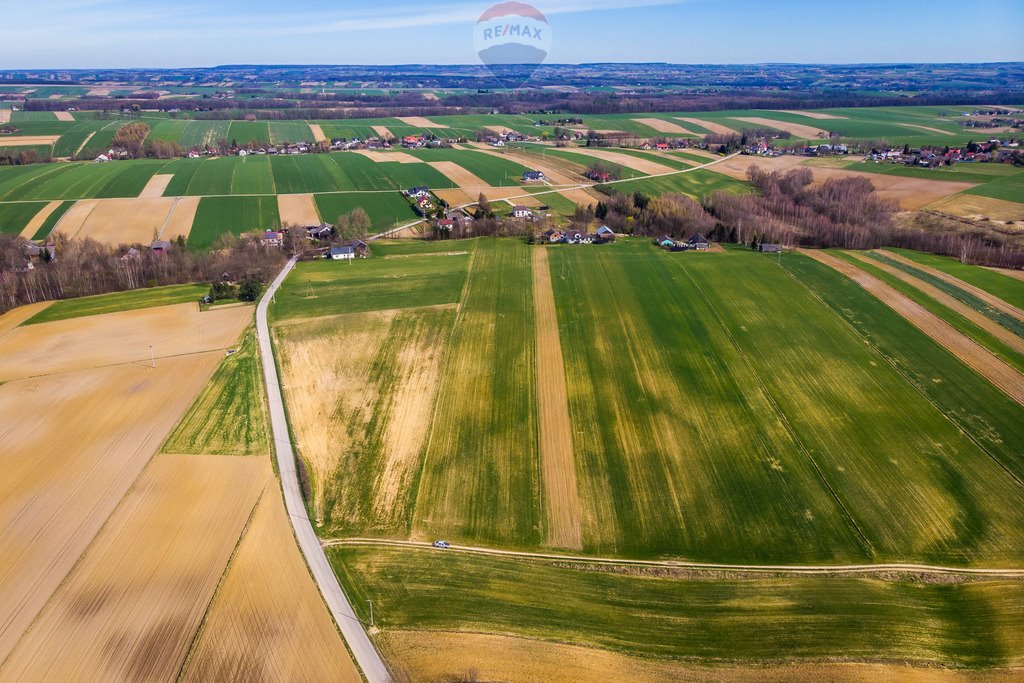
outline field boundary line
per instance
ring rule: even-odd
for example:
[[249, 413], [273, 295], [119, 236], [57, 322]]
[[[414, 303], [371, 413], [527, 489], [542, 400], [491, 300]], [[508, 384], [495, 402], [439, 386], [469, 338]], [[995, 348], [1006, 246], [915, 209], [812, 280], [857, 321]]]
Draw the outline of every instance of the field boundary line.
[[[760, 390], [776, 414], [785, 426], [786, 430], [815, 470], [820, 480], [832, 496], [860, 538], [868, 555], [873, 556], [875, 552], [874, 547], [835, 488], [829, 480], [796, 431], [788, 417], [768, 390], [760, 374], [756, 369], [748, 356], [739, 345], [715, 306], [710, 306], [716, 318], [735, 349], [751, 373], [756, 379]], [[688, 278], [694, 285], [704, 301], [710, 301], [697, 281], [678, 258], [671, 261], [686, 274]]]
[[256, 311], [257, 336], [265, 381], [274, 447], [287, 513], [300, 550], [327, 606], [358, 666], [369, 683], [390, 683], [391, 676], [384, 662], [355, 613], [345, 594], [308, 517], [297, 475], [296, 455], [293, 448], [268, 322], [268, 308], [276, 292], [297, 263], [297, 257], [292, 257], [278, 275], [262, 297]]
[[[451, 552], [523, 559], [538, 559], [580, 563], [718, 571], [729, 571], [751, 573], [806, 575], [834, 574], [838, 575], [877, 574], [896, 572], [911, 572], [966, 576], [978, 576], [1024, 580], [1024, 568], [960, 567], [911, 563], [850, 564], [842, 565], [772, 565], [714, 563], [683, 560], [647, 560], [509, 550], [476, 546], [452, 545], [443, 552]], [[322, 543], [324, 547], [360, 546], [406, 548], [420, 550], [435, 550], [430, 542], [421, 541], [364, 538], [354, 537], [350, 538], [324, 539]]]

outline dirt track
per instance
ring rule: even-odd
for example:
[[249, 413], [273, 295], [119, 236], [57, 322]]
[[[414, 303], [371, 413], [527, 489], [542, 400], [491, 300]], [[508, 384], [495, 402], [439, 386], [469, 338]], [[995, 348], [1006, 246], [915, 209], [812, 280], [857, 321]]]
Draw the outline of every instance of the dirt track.
[[533, 249], [532, 264], [537, 356], [536, 375], [538, 398], [539, 434], [543, 482], [546, 499], [547, 541], [550, 546], [574, 549], [582, 548], [581, 509], [576, 478], [571, 421], [569, 416], [565, 374], [547, 250], [542, 247]]
[[[861, 261], [879, 268], [887, 273], [912, 286], [936, 301], [959, 314], [990, 334], [994, 336], [1018, 353], [1024, 354], [1024, 339], [1018, 336], [1008, 329], [997, 323], [988, 317], [925, 281], [888, 264], [877, 261], [860, 252], [850, 251], [849, 254]], [[881, 252], [884, 256], [889, 256], [889, 252]]]
[[973, 295], [992, 307], [997, 309], [1024, 322], [1024, 311], [979, 288], [942, 271], [916, 262], [894, 252], [886, 250], [882, 252], [887, 257], [911, 266], [943, 280]]
[[932, 127], [922, 125], [906, 123], [897, 123], [896, 125], [928, 132], [949, 136], [955, 135], [954, 133], [944, 130]]
[[1024, 406], [1024, 376], [975, 342], [918, 304], [888, 285], [846, 261], [821, 251], [801, 249], [800, 252], [844, 274], [899, 314], [993, 384], [1018, 403]]

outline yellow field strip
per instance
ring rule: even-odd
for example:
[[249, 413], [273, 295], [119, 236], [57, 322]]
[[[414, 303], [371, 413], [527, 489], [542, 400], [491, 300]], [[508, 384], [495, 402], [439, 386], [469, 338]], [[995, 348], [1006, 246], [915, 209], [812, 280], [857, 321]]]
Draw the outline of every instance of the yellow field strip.
[[21, 232], [20, 236], [26, 239], [31, 239], [42, 226], [50, 215], [62, 204], [62, 201], [53, 201], [48, 204], [36, 214]]
[[888, 285], [855, 266], [832, 255], [816, 250], [801, 250], [800, 252], [830, 267], [847, 276], [946, 349], [1018, 403], [1024, 406], [1024, 376], [983, 347], [920, 305]]
[[549, 546], [582, 549], [582, 514], [577, 485], [572, 434], [569, 412], [563, 359], [547, 250], [534, 248], [532, 263], [537, 357], [536, 372], [540, 446]]

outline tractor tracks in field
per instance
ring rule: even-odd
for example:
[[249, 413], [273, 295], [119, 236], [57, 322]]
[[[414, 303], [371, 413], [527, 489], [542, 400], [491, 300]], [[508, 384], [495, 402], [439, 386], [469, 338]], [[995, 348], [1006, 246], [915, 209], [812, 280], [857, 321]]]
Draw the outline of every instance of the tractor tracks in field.
[[997, 568], [959, 567], [910, 563], [893, 563], [825, 565], [745, 564], [710, 563], [681, 560], [647, 560], [564, 554], [553, 552], [539, 552], [508, 550], [475, 546], [452, 545], [445, 549], [435, 549], [430, 542], [405, 540], [362, 538], [321, 539], [321, 544], [326, 548], [347, 546], [410, 549], [526, 560], [542, 560], [584, 565], [602, 565], [612, 567], [656, 568], [686, 571], [748, 575], [791, 576], [817, 575], [822, 576], [852, 576], [883, 577], [897, 575], [945, 576], [950, 577], [1024, 580], [1024, 568]]

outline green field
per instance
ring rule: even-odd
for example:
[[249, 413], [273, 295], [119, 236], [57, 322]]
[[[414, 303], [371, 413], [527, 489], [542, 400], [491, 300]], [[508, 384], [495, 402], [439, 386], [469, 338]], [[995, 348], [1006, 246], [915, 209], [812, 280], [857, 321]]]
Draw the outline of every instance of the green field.
[[223, 360], [211, 379], [164, 443], [161, 452], [173, 454], [246, 456], [271, 454], [271, 439], [263, 376], [254, 328], [244, 333], [236, 353]]
[[270, 311], [271, 318], [276, 321], [301, 318], [456, 303], [463, 288], [469, 256], [464, 254], [453, 256], [434, 256], [426, 255], [390, 260], [382, 258], [344, 262], [321, 260], [299, 264], [278, 293]]
[[[989, 581], [947, 585], [867, 578], [695, 578], [630, 568], [587, 571], [587, 566], [494, 558], [434, 551], [338, 547], [327, 551], [360, 618], [368, 622], [367, 600], [373, 600], [375, 623], [386, 632], [391, 629], [507, 634], [605, 649], [654, 660], [700, 661], [759, 666], [769, 662], [859, 660], [975, 668], [1019, 665], [1024, 654], [1020, 634], [1024, 624], [1024, 585], [1016, 581]], [[452, 661], [453, 674], [459, 671], [460, 662]]]
[[196, 302], [208, 292], [210, 286], [203, 284], [196, 285], [175, 285], [57, 301], [22, 324], [29, 325], [89, 316], [192, 302]]
[[46, 238], [51, 234], [58, 223], [63, 216], [75, 203], [71, 201], [64, 201], [50, 214], [37, 231], [31, 238], [34, 240], [42, 240]]
[[338, 217], [350, 213], [358, 207], [366, 211], [370, 218], [373, 232], [377, 232], [418, 220], [418, 216], [404, 197], [398, 192], [387, 193], [370, 193], [360, 194], [340, 193], [315, 195], [316, 206], [323, 220], [332, 224], [336, 222]]
[[[610, 247], [550, 247], [550, 261], [565, 368], [574, 453], [584, 552], [625, 557], [684, 557], [712, 562], [827, 563], [909, 561], [975, 566], [990, 563], [1020, 566], [1023, 536], [1024, 504], [1024, 434], [1013, 425], [1024, 418], [1024, 410], [853, 283], [799, 255], [786, 255], [784, 269], [775, 260], [735, 248], [719, 254], [666, 254], [642, 240], [625, 239]], [[277, 320], [460, 303], [439, 369], [437, 392], [410, 513], [387, 527], [388, 533], [518, 548], [541, 547], [545, 534], [533, 371], [534, 345], [530, 247], [513, 240], [472, 240], [429, 248], [469, 248], [471, 256], [406, 256], [387, 246], [366, 262], [302, 264], [278, 295], [273, 313]], [[360, 534], [383, 528], [372, 516], [331, 523], [324, 533]], [[371, 443], [358, 457], [378, 457]]]
[[189, 238], [189, 245], [194, 248], [205, 249], [214, 245], [219, 237], [225, 234], [239, 235], [245, 233], [280, 228], [280, 219], [276, 196], [245, 196], [243, 197], [204, 197], [200, 202]]
[[44, 202], [0, 204], [0, 233], [6, 234], [17, 235], [23, 230], [39, 211], [43, 209], [48, 203]]
[[607, 188], [614, 192], [626, 193], [641, 192], [651, 195], [656, 195], [669, 192], [691, 196], [699, 201], [717, 191], [740, 193], [751, 192], [751, 186], [745, 182], [737, 180], [711, 170], [698, 169], [691, 172], [653, 178], [641, 179], [599, 186], [598, 189]]

